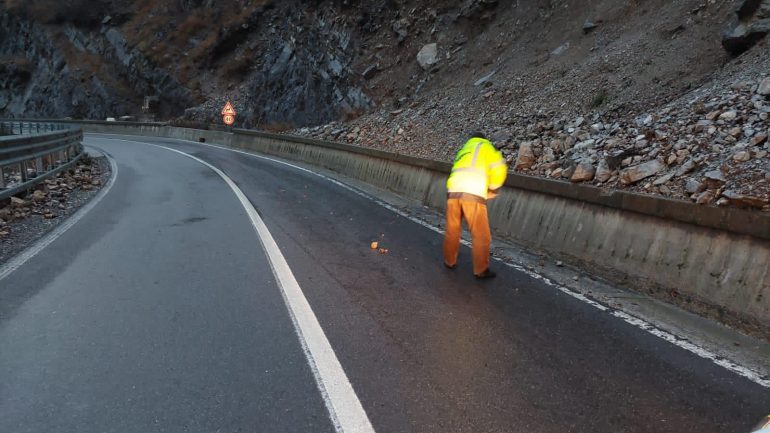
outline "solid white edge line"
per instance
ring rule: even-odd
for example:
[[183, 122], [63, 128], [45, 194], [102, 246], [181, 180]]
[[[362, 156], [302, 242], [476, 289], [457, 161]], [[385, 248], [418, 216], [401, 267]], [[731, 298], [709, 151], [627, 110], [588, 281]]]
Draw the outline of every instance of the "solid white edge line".
[[[1, 281], [57, 239], [84, 217], [87, 213], [95, 207], [110, 190], [114, 184], [118, 174], [118, 168], [113, 158], [103, 151], [102, 152], [109, 161], [112, 173], [107, 183], [98, 194], [73, 214], [33, 244], [12, 258], [0, 267], [0, 279]], [[95, 145], [90, 147], [98, 148]]]
[[164, 149], [188, 157], [209, 168], [222, 178], [235, 194], [246, 212], [265, 251], [272, 270], [280, 289], [302, 347], [336, 431], [340, 433], [374, 433], [374, 429], [312, 309], [280, 249], [257, 211], [239, 187], [223, 172], [214, 166], [192, 155], [170, 148], [149, 143], [136, 142]]
[[[640, 318], [623, 311], [608, 307], [580, 293], [558, 284], [546, 277], [521, 265], [507, 262], [495, 257], [498, 262], [522, 272], [535, 279], [599, 310], [610, 314], [671, 344], [688, 351], [715, 364], [766, 388], [770, 388], [770, 377], [765, 377], [760, 373], [717, 354], [686, 339], [664, 330]], [[427, 222], [414, 217], [379, 199], [330, 177], [284, 161], [231, 148], [181, 139], [171, 139], [172, 140], [210, 147], [222, 150], [238, 153], [284, 165], [317, 176], [369, 200], [395, 213], [435, 232], [443, 235], [443, 230]], [[470, 246], [469, 242], [462, 240], [463, 245]], [[134, 142], [130, 140], [115, 139], [114, 140]], [[97, 135], [112, 135], [110, 134], [93, 134]]]

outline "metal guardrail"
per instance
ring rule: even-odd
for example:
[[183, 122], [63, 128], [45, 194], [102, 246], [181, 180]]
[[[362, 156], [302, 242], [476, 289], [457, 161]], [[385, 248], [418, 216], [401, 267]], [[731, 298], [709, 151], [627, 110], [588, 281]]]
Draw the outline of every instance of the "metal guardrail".
[[0, 199], [6, 199], [22, 192], [29, 190], [42, 181], [70, 168], [83, 156], [82, 129], [73, 125], [45, 122], [2, 121], [0, 125]]

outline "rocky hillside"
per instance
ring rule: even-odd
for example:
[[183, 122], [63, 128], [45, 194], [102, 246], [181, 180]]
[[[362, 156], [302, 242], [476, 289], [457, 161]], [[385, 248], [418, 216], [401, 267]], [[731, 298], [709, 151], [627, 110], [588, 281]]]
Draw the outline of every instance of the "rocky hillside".
[[415, 56], [414, 63], [419, 64], [426, 51], [438, 48], [434, 61], [411, 78], [418, 83], [414, 93], [353, 121], [299, 129], [295, 133], [450, 161], [469, 130], [481, 129], [503, 147], [513, 169], [523, 173], [661, 195], [701, 203], [770, 210], [770, 121], [770, 54], [765, 36], [770, 28], [770, 0], [732, 2], [699, 1], [593, 2], [550, 2], [550, 7], [524, 12], [521, 8], [496, 6], [497, 34], [489, 30], [468, 41], [436, 43]]
[[359, 48], [355, 39], [358, 28], [372, 26], [359, 17], [378, 14], [378, 6], [350, 10], [350, 17], [341, 16], [347, 2], [317, 2], [305, 6], [305, 2], [235, 1], [226, 3], [209, 1], [141, 1], [33, 0], [26, 2], [6, 0], [0, 10], [0, 114], [7, 116], [38, 116], [88, 118], [116, 117], [125, 115], [140, 116], [144, 98], [157, 95], [159, 103], [155, 114], [161, 121], [176, 118], [213, 122], [226, 99], [235, 102], [240, 126], [280, 126], [316, 124], [358, 115], [374, 105], [360, 85], [364, 81], [351, 67]]
[[160, 121], [218, 123], [223, 102], [231, 99], [238, 113], [236, 126], [280, 130], [439, 159], [449, 159], [469, 130], [481, 128], [502, 144], [513, 166], [526, 173], [713, 203], [768, 208], [768, 102], [766, 91], [770, 65], [766, 35], [770, 29], [770, 0], [445, 0], [426, 2], [409, 0], [215, 1], [207, 0], [3, 0], [0, 13], [0, 116], [97, 118], [146, 115], [140, 110], [145, 96], [158, 96], [159, 105], [151, 110]]

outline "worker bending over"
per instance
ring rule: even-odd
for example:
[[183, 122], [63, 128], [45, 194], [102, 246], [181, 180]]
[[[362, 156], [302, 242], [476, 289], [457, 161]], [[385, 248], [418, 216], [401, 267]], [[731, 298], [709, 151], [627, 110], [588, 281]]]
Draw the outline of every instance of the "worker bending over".
[[462, 225], [461, 221], [464, 217], [471, 233], [472, 241], [473, 273], [479, 279], [495, 277], [495, 273], [489, 270], [491, 237], [486, 202], [495, 197], [505, 181], [507, 174], [506, 162], [502, 155], [482, 133], [474, 133], [457, 154], [447, 183], [448, 195], [446, 210], [446, 230], [443, 248], [445, 265], [452, 270], [456, 267], [460, 244]]

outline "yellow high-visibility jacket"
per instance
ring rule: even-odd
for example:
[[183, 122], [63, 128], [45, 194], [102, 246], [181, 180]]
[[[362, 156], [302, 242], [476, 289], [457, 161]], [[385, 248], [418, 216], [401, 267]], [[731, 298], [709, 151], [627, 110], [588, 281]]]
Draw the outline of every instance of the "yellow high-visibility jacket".
[[485, 139], [475, 137], [467, 141], [457, 154], [447, 183], [447, 187], [450, 198], [466, 198], [475, 199], [486, 202], [489, 190], [495, 191], [504, 185], [507, 174], [506, 162], [501, 152], [494, 147], [491, 142]]

